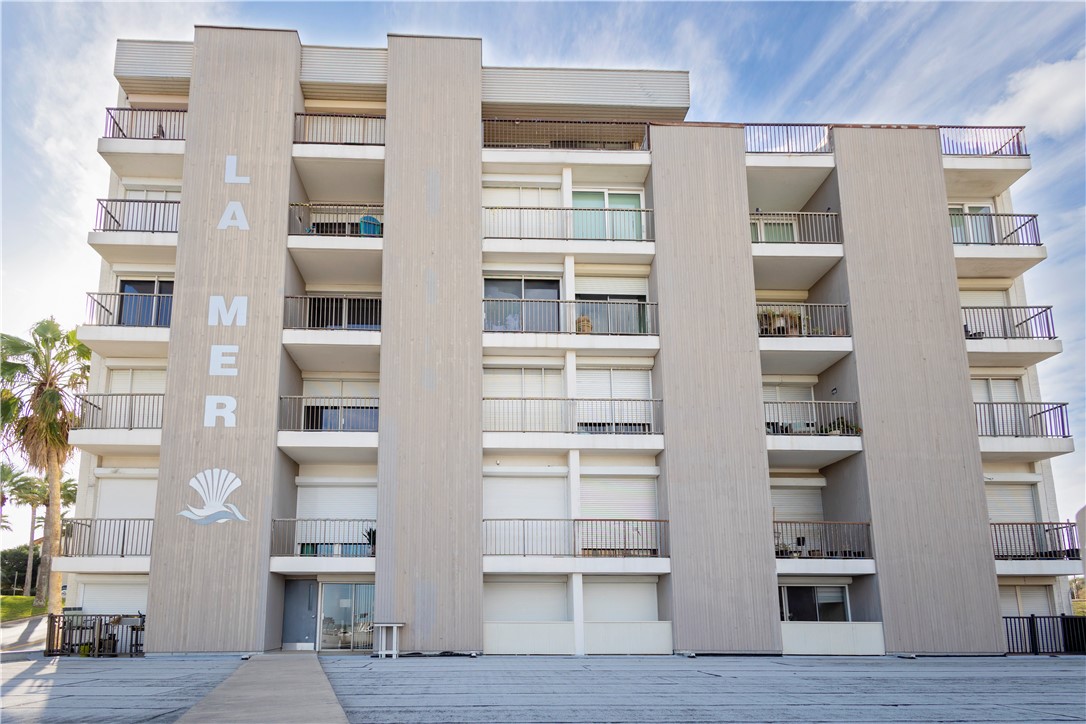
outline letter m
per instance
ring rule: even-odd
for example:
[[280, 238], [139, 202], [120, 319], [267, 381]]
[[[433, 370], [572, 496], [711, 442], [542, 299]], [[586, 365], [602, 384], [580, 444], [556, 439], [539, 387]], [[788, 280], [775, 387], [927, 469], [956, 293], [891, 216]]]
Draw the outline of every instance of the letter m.
[[224, 296], [209, 296], [208, 326], [218, 326], [220, 322], [224, 326], [246, 326], [247, 320], [247, 296], [233, 297], [230, 306], [227, 307]]

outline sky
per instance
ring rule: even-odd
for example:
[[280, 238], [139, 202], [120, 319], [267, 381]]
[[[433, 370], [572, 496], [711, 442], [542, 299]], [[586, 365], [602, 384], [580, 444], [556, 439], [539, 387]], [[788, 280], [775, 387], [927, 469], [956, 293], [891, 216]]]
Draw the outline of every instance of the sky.
[[[1086, 502], [1084, 305], [1086, 228], [1086, 4], [1062, 3], [883, 3], [319, 3], [1, 3], [0, 8], [2, 215], [0, 329], [22, 336], [36, 320], [52, 315], [68, 327], [83, 322], [86, 292], [96, 290], [100, 260], [86, 243], [97, 199], [108, 195], [108, 167], [95, 151], [106, 108], [116, 103], [118, 90], [112, 71], [116, 38], [191, 40], [195, 23], [298, 29], [303, 44], [386, 47], [388, 32], [482, 37], [484, 65], [675, 69], [691, 71], [691, 107], [687, 120], [737, 122], [809, 122], [968, 125], [1025, 125], [1034, 169], [1011, 188], [1017, 213], [1036, 213], [1049, 259], [1025, 275], [1030, 304], [1052, 306], [1065, 353], [1040, 365], [1043, 401], [1069, 402], [1077, 452], [1053, 460], [1060, 516], [1069, 519]], [[28, 512], [12, 510], [15, 531], [3, 537], [4, 548], [26, 540]]]

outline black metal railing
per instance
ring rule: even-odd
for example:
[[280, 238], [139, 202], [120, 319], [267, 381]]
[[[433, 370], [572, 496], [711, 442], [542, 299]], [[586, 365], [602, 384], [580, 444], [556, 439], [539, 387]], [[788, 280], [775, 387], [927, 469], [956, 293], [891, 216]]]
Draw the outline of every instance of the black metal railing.
[[342, 145], [385, 145], [385, 117], [377, 115], [316, 113], [295, 113], [295, 143], [333, 144]]
[[861, 522], [791, 521], [773, 521], [775, 549], [776, 558], [823, 558], [836, 559], [873, 558], [870, 540], [870, 524]]
[[287, 431], [330, 432], [374, 432], [378, 431], [379, 415], [379, 398], [363, 397], [282, 396], [280, 400], [280, 430]]
[[628, 122], [546, 120], [482, 119], [483, 148], [529, 149], [645, 151], [650, 150], [649, 125], [645, 123]]
[[343, 295], [323, 295], [321, 296], [287, 296], [285, 300], [284, 329], [381, 330], [381, 299]]
[[157, 429], [162, 428], [164, 393], [105, 393], [103, 394], [82, 394], [76, 396], [76, 409], [72, 429], [119, 429], [124, 430], [147, 429]]
[[975, 402], [979, 436], [1067, 438], [1071, 436], [1066, 403], [1000, 402]]
[[1086, 616], [1043, 616], [1031, 615], [1029, 616], [1003, 616], [1007, 653], [1016, 654], [1086, 654]]
[[606, 557], [617, 558], [640, 557], [663, 558], [669, 557], [668, 520], [595, 519], [488, 519], [483, 521], [483, 555], [590, 557]]
[[483, 430], [487, 432], [548, 432], [598, 434], [662, 434], [662, 400], [640, 399], [585, 399], [529, 398], [504, 399], [486, 398], [483, 402]]
[[581, 300], [571, 301], [549, 300], [483, 299], [483, 328], [485, 332], [568, 333], [605, 335], [658, 335], [657, 303], [634, 301], [613, 301]]
[[983, 339], [987, 338], [1010, 339], [1056, 339], [1051, 306], [1041, 307], [962, 307], [963, 329], [966, 339]]
[[82, 614], [76, 613], [48, 614], [44, 656], [132, 657], [142, 656], [146, 617], [141, 612], [122, 614]]
[[943, 155], [988, 156], [1029, 156], [1023, 127], [981, 127], [959, 126], [939, 126]]
[[175, 200], [139, 200], [117, 199], [98, 199], [94, 231], [177, 232], [180, 202]]
[[504, 239], [578, 240], [609, 241], [653, 241], [653, 210], [616, 208], [596, 209], [525, 207], [483, 207], [483, 238]]
[[1037, 215], [974, 213], [951, 212], [949, 216], [954, 245], [1037, 246], [1041, 245], [1037, 220]]
[[376, 553], [376, 521], [365, 519], [272, 519], [271, 556], [358, 558], [373, 557]]
[[62, 521], [62, 556], [70, 557], [103, 556], [117, 557], [150, 556], [153, 525], [153, 519], [123, 519], [85, 518]]
[[88, 293], [87, 324], [108, 326], [169, 327], [172, 314], [172, 294], [99, 293]]
[[994, 557], [999, 560], [1082, 560], [1076, 525], [1070, 522], [1023, 522], [1021, 523], [991, 523], [991, 529]]
[[355, 204], [314, 204], [290, 203], [289, 234], [296, 235], [313, 235], [367, 237], [383, 238], [384, 210], [383, 205]]
[[757, 212], [750, 215], [751, 239], [753, 243], [791, 243], [836, 244], [841, 243], [839, 231], [839, 217], [838, 213], [822, 212]]
[[182, 110], [133, 109], [129, 108], [107, 108], [104, 138], [119, 138], [153, 140], [185, 140], [185, 122], [187, 111]]
[[849, 337], [848, 305], [842, 304], [757, 304], [757, 320], [760, 337], [772, 337], [797, 336], [806, 337]]
[[856, 402], [801, 401], [764, 402], [766, 433], [773, 435], [796, 435], [819, 436], [835, 435], [854, 436], [860, 435], [858, 408]]
[[831, 126], [820, 124], [747, 124], [745, 128], [746, 152], [751, 153], [783, 153], [798, 154], [833, 153], [833, 143]]

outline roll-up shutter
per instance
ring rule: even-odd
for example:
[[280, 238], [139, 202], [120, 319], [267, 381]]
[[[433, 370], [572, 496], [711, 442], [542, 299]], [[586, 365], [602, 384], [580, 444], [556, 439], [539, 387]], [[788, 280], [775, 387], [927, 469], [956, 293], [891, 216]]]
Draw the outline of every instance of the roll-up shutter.
[[990, 522], [995, 523], [1038, 522], [1034, 493], [1034, 486], [1027, 484], [1023, 485], [986, 485], [985, 489], [988, 506]]
[[648, 280], [644, 277], [583, 277], [577, 276], [575, 282], [576, 294], [640, 296], [647, 297], [648, 293]]
[[1017, 586], [1021, 610], [1021, 615], [1026, 616], [1034, 615], [1041, 616], [1049, 616], [1054, 615], [1052, 604], [1051, 586]]
[[523, 396], [527, 398], [554, 398], [563, 396], [563, 373], [561, 369], [539, 368], [541, 369], [523, 369]]
[[483, 397], [488, 398], [522, 398], [522, 379], [523, 373], [520, 368], [507, 369], [503, 368], [485, 368], [483, 376]]
[[567, 499], [568, 484], [566, 477], [528, 478], [502, 477], [485, 477], [483, 483], [483, 519], [565, 519], [569, 517]]
[[609, 581], [593, 580], [583, 584], [584, 618], [586, 622], [611, 622], [656, 621], [658, 617], [658, 600], [656, 583], [643, 581], [629, 582], [618, 578]]
[[154, 393], [165, 393], [166, 369], [114, 369], [110, 372], [109, 383], [109, 392], [115, 394], [133, 393], [137, 394]]
[[342, 396], [342, 384], [340, 380], [305, 379], [303, 382], [303, 395], [309, 397], [338, 397]]
[[784, 385], [762, 385], [763, 401], [770, 402], [813, 401], [814, 398], [813, 387]]
[[614, 369], [611, 374], [611, 387], [612, 397], [616, 399], [645, 400], [651, 399], [651, 371], [645, 370]]
[[1003, 307], [1008, 306], [1008, 296], [1006, 290], [961, 290], [960, 295], [961, 307], [978, 307], [982, 306], [991, 307]]
[[377, 398], [379, 394], [378, 384], [378, 380], [342, 380], [342, 394], [346, 397]]
[[147, 582], [137, 584], [105, 583], [87, 583], [83, 585], [82, 612], [86, 614], [134, 614], [147, 611]]
[[577, 369], [577, 396], [586, 399], [611, 399], [611, 371], [607, 369]]
[[583, 477], [581, 483], [581, 518], [649, 520], [655, 520], [658, 514], [655, 478], [632, 478], [628, 479]]
[[971, 379], [971, 388], [973, 396], [975, 402], [1019, 402], [1019, 392], [1018, 381], [1014, 379], [983, 379]]
[[303, 486], [298, 488], [296, 517], [300, 519], [348, 519], [375, 520], [377, 501], [376, 486]]
[[998, 586], [999, 596], [999, 601], [1001, 616], [1020, 616], [1017, 595], [1017, 591], [1015, 586]]
[[484, 207], [509, 207], [530, 206], [535, 204], [525, 203], [521, 197], [521, 189], [517, 188], [504, 188], [484, 187], [482, 190], [482, 203]]
[[98, 491], [97, 518], [154, 518], [157, 481], [150, 479], [105, 478], [98, 481]]
[[483, 590], [484, 620], [488, 622], [510, 621], [521, 622], [544, 621], [568, 621], [568, 601], [566, 581], [549, 581], [512, 582], [485, 581]]
[[823, 514], [821, 494], [821, 488], [815, 487], [794, 488], [772, 487], [771, 494], [774, 520], [785, 521], [823, 521]]

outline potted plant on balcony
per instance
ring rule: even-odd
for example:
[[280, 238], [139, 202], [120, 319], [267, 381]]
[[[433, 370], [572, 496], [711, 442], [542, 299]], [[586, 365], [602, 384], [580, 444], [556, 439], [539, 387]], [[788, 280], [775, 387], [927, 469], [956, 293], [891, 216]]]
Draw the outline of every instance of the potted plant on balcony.
[[586, 334], [591, 333], [593, 328], [592, 319], [587, 315], [581, 315], [575, 320], [576, 332], [579, 334]]
[[376, 554], [376, 539], [377, 535], [376, 528], [367, 528], [364, 534], [366, 542], [370, 549], [369, 555], [373, 558]]
[[819, 434], [828, 435], [858, 435], [862, 432], [861, 428], [844, 417], [841, 416], [825, 425], [819, 427]]
[[789, 310], [783, 313], [785, 324], [786, 332], [788, 336], [800, 336], [802, 329], [802, 316], [797, 312]]
[[774, 313], [767, 311], [760, 311], [757, 315], [759, 334], [761, 336], [768, 336], [772, 333], [774, 319], [775, 317]]

